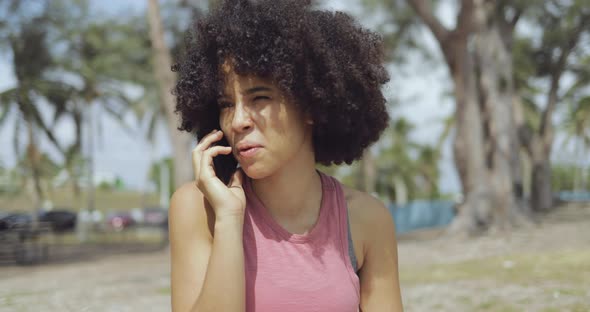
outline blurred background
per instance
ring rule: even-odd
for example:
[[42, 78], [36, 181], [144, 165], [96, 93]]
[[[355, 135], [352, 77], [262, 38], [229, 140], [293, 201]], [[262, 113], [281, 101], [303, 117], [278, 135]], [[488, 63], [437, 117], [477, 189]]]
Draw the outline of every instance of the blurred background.
[[[392, 121], [380, 140], [364, 153], [363, 159], [351, 165], [320, 168], [345, 183], [378, 196], [389, 208], [397, 228], [402, 294], [406, 311], [590, 311], [590, 71], [590, 0], [488, 1], [462, 0], [328, 0], [314, 2], [317, 8], [344, 11], [384, 37], [390, 82], [384, 89]], [[171, 90], [177, 77], [169, 70], [186, 46], [185, 35], [193, 20], [201, 18], [216, 0], [0, 0], [0, 311], [170, 311], [170, 300], [167, 219], [168, 200], [175, 188], [192, 178], [190, 151], [197, 142], [178, 131]]]

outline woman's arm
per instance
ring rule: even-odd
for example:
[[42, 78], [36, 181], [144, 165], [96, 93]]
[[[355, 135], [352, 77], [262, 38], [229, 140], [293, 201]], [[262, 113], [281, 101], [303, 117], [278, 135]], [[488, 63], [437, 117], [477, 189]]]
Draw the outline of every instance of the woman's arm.
[[215, 219], [213, 210], [206, 202], [201, 192], [195, 187], [194, 183], [188, 183], [175, 192], [171, 200], [169, 215], [170, 247], [171, 253], [171, 295], [173, 312], [236, 311], [245, 311], [245, 285], [243, 243], [242, 239], [243, 217], [237, 216]]
[[395, 233], [395, 226], [392, 216], [382, 202], [365, 193], [356, 201], [363, 202], [362, 230], [364, 239], [364, 261], [359, 272], [361, 299], [361, 311], [368, 312], [384, 311], [389, 312], [402, 312], [403, 308], [400, 289], [398, 271], [397, 243]]
[[169, 220], [171, 252], [171, 274], [172, 304], [174, 312], [216, 311], [241, 312], [245, 310], [245, 276], [242, 233], [246, 200], [242, 185], [244, 174], [240, 169], [235, 172], [227, 185], [218, 178], [214, 169], [213, 157], [231, 154], [232, 148], [228, 146], [221, 146], [214, 144], [223, 138], [223, 132], [216, 129], [202, 138], [192, 151], [192, 156], [195, 181], [183, 186], [173, 195], [169, 212]]

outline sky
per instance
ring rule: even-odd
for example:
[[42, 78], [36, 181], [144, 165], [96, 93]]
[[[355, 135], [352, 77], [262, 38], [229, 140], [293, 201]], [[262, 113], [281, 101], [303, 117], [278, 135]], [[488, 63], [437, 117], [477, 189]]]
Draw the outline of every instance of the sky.
[[[453, 113], [453, 99], [446, 95], [451, 87], [449, 77], [436, 43], [430, 32], [424, 30], [421, 35], [437, 61], [425, 63], [418, 53], [412, 52], [408, 63], [402, 67], [391, 68], [392, 81], [384, 89], [385, 96], [396, 96], [401, 102], [392, 112], [393, 117], [404, 116], [417, 126], [412, 134], [412, 139], [418, 142], [434, 144], [442, 130], [442, 119]], [[160, 159], [169, 156], [171, 152], [168, 135], [164, 126], [160, 125], [155, 146], [150, 146], [140, 133], [128, 133], [118, 123], [101, 112], [99, 108], [95, 108], [93, 115], [98, 120], [96, 128], [106, 129], [106, 135], [95, 137], [96, 146], [95, 171], [111, 173], [121, 176], [128, 188], [141, 189], [146, 185], [148, 169], [152, 160]], [[131, 12], [143, 14], [147, 0], [107, 1], [91, 0], [92, 7], [96, 14], [120, 14]], [[441, 173], [440, 187], [442, 192], [459, 192], [459, 181], [453, 164], [450, 139], [444, 146], [440, 167]], [[0, 128], [0, 165], [13, 167], [16, 161], [12, 143], [15, 117], [13, 113], [6, 124]], [[358, 6], [355, 1], [334, 0], [326, 2], [328, 8], [345, 11], [357, 16], [362, 24], [370, 28], [380, 19], [379, 14], [366, 19], [358, 16]], [[15, 85], [10, 55], [0, 55], [0, 92]], [[56, 128], [58, 139], [65, 144], [73, 140], [73, 123], [63, 119]], [[454, 7], [443, 6], [436, 12], [446, 26], [451, 26], [454, 16]], [[57, 152], [43, 139], [40, 147], [58, 159]], [[40, 103], [41, 108], [48, 120], [53, 114], [49, 106]], [[134, 128], [138, 123], [130, 115], [125, 118], [128, 124]]]

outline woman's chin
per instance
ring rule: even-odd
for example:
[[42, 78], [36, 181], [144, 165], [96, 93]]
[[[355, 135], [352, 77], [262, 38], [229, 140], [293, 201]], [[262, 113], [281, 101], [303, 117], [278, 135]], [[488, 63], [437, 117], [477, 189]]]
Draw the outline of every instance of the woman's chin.
[[252, 163], [254, 164], [246, 165], [240, 165], [245, 174], [252, 179], [260, 179], [266, 177], [271, 173], [268, 172], [268, 168], [263, 168], [265, 167], [258, 163]]

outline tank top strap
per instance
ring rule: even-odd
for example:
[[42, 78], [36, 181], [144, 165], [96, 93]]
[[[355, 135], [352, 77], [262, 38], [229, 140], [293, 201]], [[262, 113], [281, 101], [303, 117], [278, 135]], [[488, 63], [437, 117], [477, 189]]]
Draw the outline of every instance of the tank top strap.
[[350, 228], [348, 208], [342, 184], [337, 179], [318, 171], [320, 174], [324, 176], [325, 180], [329, 180], [330, 188], [333, 190], [332, 197], [334, 201], [331, 207], [335, 214], [333, 220], [337, 220], [337, 232], [338, 239], [341, 243], [342, 256], [345, 258], [346, 265], [350, 272], [356, 276], [358, 268], [357, 260], [354, 252], [354, 248], [352, 240], [352, 236]]

